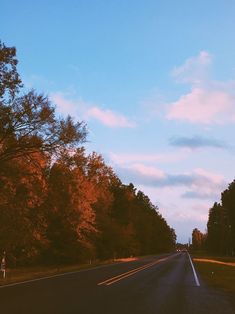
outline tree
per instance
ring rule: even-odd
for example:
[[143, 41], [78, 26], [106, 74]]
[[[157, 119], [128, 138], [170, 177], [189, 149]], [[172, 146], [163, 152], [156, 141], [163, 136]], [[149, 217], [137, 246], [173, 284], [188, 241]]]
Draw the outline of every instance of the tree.
[[136, 189], [133, 184], [125, 185], [105, 163], [101, 155], [94, 153], [87, 155], [84, 148], [79, 146], [86, 141], [87, 130], [84, 122], [76, 122], [69, 116], [63, 119], [56, 115], [55, 107], [47, 97], [32, 90], [25, 93], [17, 70], [16, 50], [0, 43], [0, 249], [5, 249], [15, 264], [24, 264], [40, 262], [67, 263], [83, 261], [93, 258], [108, 258], [116, 256], [126, 256], [144, 254], [152, 254], [162, 251], [167, 251], [174, 247], [176, 237], [174, 232], [159, 213], [158, 208], [151, 203], [148, 197]]
[[223, 206], [220, 204], [216, 202], [210, 210], [209, 212], [209, 216], [207, 226], [207, 247], [210, 252], [223, 255], [224, 254], [228, 254], [230, 249], [229, 248], [229, 236], [230, 238], [229, 231], [229, 225], [227, 209]]
[[45, 225], [45, 221], [42, 206], [45, 200], [47, 193], [47, 185], [45, 173], [48, 167], [47, 157], [39, 152], [34, 158], [40, 166], [40, 168], [24, 158], [16, 159], [14, 163], [6, 163], [1, 173], [0, 180], [0, 248], [6, 251], [9, 263], [18, 264], [28, 264], [36, 261], [40, 254], [42, 248], [46, 242], [44, 235]]
[[46, 218], [47, 222], [47, 228], [46, 235], [49, 242], [49, 245], [45, 253], [45, 258], [59, 263], [72, 262], [76, 262], [93, 257], [95, 249], [93, 243], [93, 235], [97, 233], [96, 224], [96, 216], [91, 205], [96, 201], [95, 188], [83, 172], [86, 169], [79, 164], [79, 160], [84, 161], [83, 151], [80, 150], [73, 156], [66, 155], [55, 163], [51, 168], [49, 180], [49, 189], [48, 198], [45, 204], [47, 211]]
[[205, 237], [203, 233], [199, 230], [196, 227], [194, 230], [193, 228], [192, 235], [192, 246], [193, 250], [202, 250], [204, 246], [204, 241]]
[[44, 152], [50, 154], [59, 155], [66, 149], [70, 149], [74, 147], [78, 144], [83, 143], [87, 135], [85, 124], [82, 122], [76, 122], [75, 124], [70, 116], [64, 119], [57, 118], [55, 114], [55, 107], [53, 107], [47, 97], [41, 95], [37, 95], [34, 91], [31, 91], [23, 96], [15, 99], [11, 105], [5, 105], [0, 102], [0, 165], [8, 161], [21, 157], [33, 158], [35, 152]]
[[[47, 97], [32, 91], [24, 93], [22, 83], [16, 68], [18, 61], [16, 57], [16, 49], [0, 43], [0, 188], [0, 247], [6, 249], [9, 255], [18, 260], [33, 260], [48, 243], [45, 230], [48, 225], [47, 216], [44, 211], [46, 199], [48, 200], [48, 176], [51, 164], [63, 156], [65, 151], [70, 152], [86, 140], [87, 130], [84, 122], [74, 122], [70, 116], [63, 119], [56, 115], [55, 108]], [[66, 226], [66, 221], [61, 221], [62, 225]]]
[[228, 187], [226, 190], [221, 193], [221, 204], [217, 203], [214, 203], [213, 207], [209, 210], [209, 214], [207, 226], [208, 231], [206, 240], [207, 248], [210, 252], [218, 254], [235, 255], [235, 179]]
[[34, 153], [39, 152], [43, 152], [54, 156], [59, 155], [66, 149], [71, 149], [84, 142], [87, 134], [86, 126], [84, 122], [74, 122], [70, 116], [64, 119], [56, 117], [55, 108], [45, 96], [38, 94], [33, 90], [23, 95], [19, 96], [19, 92], [22, 86], [21, 81], [17, 72], [16, 67], [18, 61], [15, 56], [16, 52], [15, 48], [10, 48], [0, 43], [0, 170], [7, 161], [23, 157], [33, 159]]
[[22, 85], [21, 80], [16, 68], [18, 61], [16, 58], [16, 51], [15, 47], [6, 47], [0, 40], [0, 102], [8, 103], [14, 99], [14, 97], [19, 91], [20, 87], [22, 87]]
[[222, 206], [224, 207], [226, 211], [227, 227], [228, 239], [228, 243], [230, 254], [235, 254], [235, 179], [222, 194], [221, 198], [222, 202]]

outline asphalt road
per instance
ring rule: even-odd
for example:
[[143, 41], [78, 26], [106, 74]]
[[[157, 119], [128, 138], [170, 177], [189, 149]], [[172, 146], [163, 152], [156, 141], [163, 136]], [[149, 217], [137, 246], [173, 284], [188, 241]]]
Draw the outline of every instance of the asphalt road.
[[176, 313], [183, 314], [221, 314], [234, 314], [235, 310], [226, 296], [209, 288], [198, 278], [198, 283], [193, 270], [187, 253], [176, 253], [172, 254], [153, 256], [131, 262], [108, 265], [50, 278], [0, 288], [0, 312], [8, 314], [35, 314], [59, 314], [63, 313], [86, 314], [170, 314]]

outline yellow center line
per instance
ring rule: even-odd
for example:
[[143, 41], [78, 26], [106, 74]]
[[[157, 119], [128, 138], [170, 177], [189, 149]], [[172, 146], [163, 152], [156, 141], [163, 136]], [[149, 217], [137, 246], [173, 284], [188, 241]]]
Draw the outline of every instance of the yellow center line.
[[108, 282], [120, 277], [121, 277], [127, 274], [134, 272], [138, 270], [141, 270], [149, 265], [151, 265], [156, 262], [152, 262], [150, 263], [137, 268], [131, 270], [124, 273], [118, 275], [114, 277], [108, 279], [104, 281], [99, 283], [98, 285], [100, 285], [108, 283]]
[[108, 279], [97, 284], [100, 285], [107, 285], [107, 286], [119, 281], [135, 274], [141, 271], [151, 267], [155, 265], [172, 257], [173, 256], [170, 256], [165, 258], [159, 259], [155, 261], [142, 266], [131, 270], [123, 273], [114, 277]]

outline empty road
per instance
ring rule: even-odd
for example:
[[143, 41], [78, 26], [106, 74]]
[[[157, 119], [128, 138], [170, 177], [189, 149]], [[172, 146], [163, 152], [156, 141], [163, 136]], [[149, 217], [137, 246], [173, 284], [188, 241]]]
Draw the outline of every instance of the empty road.
[[179, 253], [160, 255], [143, 258], [132, 262], [101, 266], [95, 268], [35, 281], [27, 282], [21, 284], [5, 286], [0, 288], [0, 305], [1, 313], [12, 314], [40, 314], [73, 314], [170, 314], [174, 313], [185, 314], [215, 314], [234, 314], [235, 310], [227, 297], [221, 293], [206, 286], [194, 271], [189, 256], [185, 251]]

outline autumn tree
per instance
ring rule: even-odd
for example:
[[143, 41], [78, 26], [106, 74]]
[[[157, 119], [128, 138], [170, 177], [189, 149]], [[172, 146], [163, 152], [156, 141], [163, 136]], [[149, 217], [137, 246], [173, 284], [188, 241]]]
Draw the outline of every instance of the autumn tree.
[[63, 118], [58, 117], [55, 112], [55, 107], [48, 98], [34, 91], [24, 92], [21, 80], [17, 71], [16, 49], [0, 43], [0, 188], [0, 250], [6, 249], [9, 254], [21, 261], [24, 255], [29, 260], [34, 258], [40, 250], [39, 243], [43, 246], [44, 240], [42, 227], [46, 225], [45, 216], [41, 207], [47, 196], [48, 175], [51, 163], [68, 151], [75, 148], [85, 141], [87, 132], [84, 122], [74, 122], [70, 116]]
[[12, 101], [17, 93], [19, 92], [20, 87], [22, 87], [22, 83], [16, 67], [18, 63], [18, 61], [16, 57], [16, 51], [15, 47], [6, 47], [0, 40], [0, 101], [6, 104]]
[[33, 157], [37, 164], [37, 168], [30, 160], [22, 159], [16, 159], [14, 163], [6, 163], [1, 173], [0, 180], [0, 249], [7, 251], [8, 262], [16, 265], [29, 263], [36, 261], [46, 240], [44, 236], [45, 225], [45, 221], [42, 209], [42, 205], [47, 194], [47, 183], [45, 173], [48, 168], [48, 160], [43, 154], [39, 153]]
[[107, 166], [102, 156], [96, 153], [86, 154], [85, 150], [81, 145], [86, 141], [87, 132], [85, 123], [81, 121], [76, 122], [69, 116], [61, 118], [56, 114], [55, 107], [47, 97], [34, 91], [25, 92], [16, 67], [18, 62], [16, 56], [16, 51], [14, 47], [7, 47], [0, 42], [0, 250], [6, 250], [11, 263], [16, 265], [34, 263], [73, 263], [97, 258], [101, 259], [134, 255], [151, 254], [170, 250], [174, 247], [176, 238], [175, 233], [160, 214], [158, 209], [143, 192], [137, 190], [133, 184], [123, 184], [111, 167]]
[[50, 154], [60, 154], [65, 149], [70, 149], [76, 147], [76, 145], [83, 143], [86, 138], [87, 132], [84, 122], [74, 122], [70, 116], [63, 118], [57, 117], [55, 113], [55, 106], [51, 104], [48, 98], [33, 91], [28, 92], [23, 94], [21, 82], [16, 69], [17, 61], [15, 56], [16, 52], [15, 48], [10, 48], [0, 43], [0, 170], [5, 163], [11, 160], [22, 157], [33, 158], [33, 154], [38, 151]]
[[86, 258], [93, 258], [95, 254], [95, 249], [93, 243], [93, 235], [97, 233], [96, 224], [96, 216], [92, 206], [97, 199], [94, 185], [89, 179], [86, 168], [87, 160], [84, 154], [84, 150], [80, 148], [72, 157], [67, 153], [52, 166], [48, 182], [48, 198], [45, 204], [47, 211], [47, 218], [48, 224], [46, 234], [49, 244], [45, 254], [46, 259], [59, 263], [82, 261]]
[[204, 248], [205, 236], [201, 231], [196, 228], [194, 230], [193, 228], [192, 235], [192, 249], [197, 251], [198, 250], [202, 250]]
[[89, 182], [91, 182], [94, 187], [94, 192], [96, 197], [96, 201], [91, 205], [94, 211], [96, 216], [96, 226], [98, 231], [95, 236], [94, 241], [97, 253], [97, 258], [101, 258], [101, 259], [113, 257], [115, 249], [114, 248], [114, 238], [118, 237], [117, 232], [118, 228], [112, 216], [112, 208], [114, 200], [114, 195], [113, 190], [115, 186], [119, 186], [121, 183], [120, 179], [117, 177], [112, 168], [106, 165], [102, 156], [94, 152], [87, 156], [87, 163], [86, 167], [87, 171], [87, 175]]
[[4, 163], [17, 158], [24, 157], [32, 159], [34, 155], [34, 153], [39, 151], [50, 154], [61, 154], [66, 149], [70, 149], [83, 142], [86, 137], [86, 130], [83, 122], [76, 122], [75, 124], [70, 116], [64, 119], [55, 117], [55, 108], [46, 97], [37, 94], [33, 91], [30, 92], [13, 100], [10, 106], [0, 102], [0, 166], [3, 167]]

